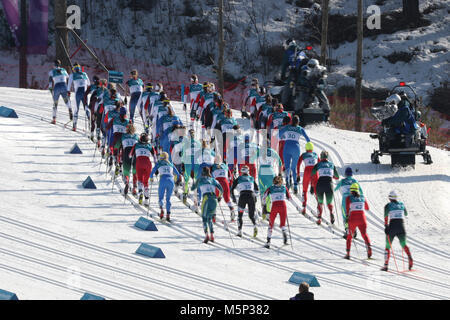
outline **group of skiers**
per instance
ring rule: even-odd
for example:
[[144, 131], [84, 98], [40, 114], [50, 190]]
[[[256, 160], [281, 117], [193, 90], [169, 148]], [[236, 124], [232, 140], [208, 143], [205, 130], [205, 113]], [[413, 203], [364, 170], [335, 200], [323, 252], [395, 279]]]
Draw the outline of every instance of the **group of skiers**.
[[[302, 185], [301, 196], [302, 214], [306, 214], [308, 192], [315, 196], [317, 203], [317, 225], [322, 223], [325, 202], [329, 212], [331, 225], [336, 220], [333, 204], [335, 190], [342, 190], [342, 213], [345, 224], [346, 258], [350, 258], [350, 248], [357, 227], [366, 244], [369, 259], [372, 254], [370, 241], [366, 231], [367, 224], [364, 213], [369, 208], [360, 186], [354, 178], [350, 167], [345, 170], [345, 178], [339, 181], [334, 190], [332, 181], [340, 178], [337, 169], [330, 159], [327, 151], [323, 150], [319, 156], [314, 151], [314, 146], [306, 132], [299, 124], [299, 115], [292, 116], [283, 109], [283, 105], [269, 95], [255, 78], [242, 109], [243, 116], [249, 106], [252, 129], [250, 133], [241, 129], [230, 107], [216, 90], [214, 84], [207, 82], [200, 84], [197, 75], [192, 75], [190, 83], [182, 92], [183, 109], [190, 119], [190, 124], [184, 123], [175, 113], [161, 83], [155, 84], [145, 83], [139, 78], [137, 70], [132, 70], [126, 86], [131, 99], [127, 110], [127, 98], [123, 99], [114, 85], [94, 75], [92, 85], [80, 65], [74, 66], [72, 75], [68, 76], [59, 61], [55, 61], [55, 67], [49, 74], [50, 86], [54, 101], [52, 124], [56, 122], [56, 113], [59, 96], [63, 98], [68, 108], [74, 131], [77, 127], [79, 104], [83, 103], [90, 127], [90, 139], [94, 141], [96, 131], [96, 144], [110, 169], [115, 164], [114, 176], [123, 175], [125, 197], [129, 191], [139, 199], [139, 203], [148, 206], [155, 175], [159, 175], [158, 198], [161, 219], [171, 220], [171, 197], [184, 180], [182, 200], [186, 204], [189, 197], [193, 198], [196, 210], [200, 209], [205, 235], [205, 242], [214, 241], [214, 225], [218, 204], [223, 199], [229, 208], [231, 222], [236, 219], [235, 204], [237, 208], [238, 237], [243, 235], [243, 217], [246, 210], [253, 225], [253, 237], [257, 236], [259, 219], [269, 220], [266, 245], [269, 249], [276, 217], [279, 215], [284, 245], [288, 242], [286, 223], [288, 218], [287, 211], [287, 202], [292, 200], [291, 192], [298, 196], [300, 181]], [[388, 196], [391, 202], [385, 207], [386, 227], [386, 271], [391, 243], [396, 235], [408, 255], [412, 268], [412, 259], [406, 241], [403, 220], [407, 213], [403, 204], [397, 201], [397, 196], [393, 192]], [[144, 131], [137, 136], [134, 117], [137, 112], [140, 116]], [[75, 91], [76, 108], [73, 114], [69, 95], [73, 83]], [[305, 152], [301, 152], [301, 139], [306, 141]], [[258, 198], [261, 202], [262, 213], [257, 209]], [[302, 162], [304, 164], [303, 177], [299, 174]], [[192, 196], [189, 191], [197, 191]]]

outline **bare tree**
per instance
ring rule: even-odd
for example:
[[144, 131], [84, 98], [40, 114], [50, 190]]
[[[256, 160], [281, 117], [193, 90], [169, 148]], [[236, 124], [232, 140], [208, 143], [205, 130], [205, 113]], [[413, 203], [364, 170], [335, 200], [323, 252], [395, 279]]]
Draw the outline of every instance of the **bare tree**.
[[357, 29], [357, 57], [356, 61], [357, 69], [356, 67], [355, 96], [355, 127], [356, 131], [362, 131], [361, 120], [361, 98], [362, 76], [362, 58], [363, 26], [363, 0], [358, 0], [358, 4]]
[[419, 21], [420, 15], [419, 4], [419, 0], [403, 0], [403, 14], [408, 24], [410, 24], [413, 26], [417, 26]]
[[220, 94], [223, 96], [224, 92], [224, 49], [225, 45], [223, 29], [223, 0], [218, 0], [219, 2], [219, 8], [218, 31], [218, 45], [219, 49], [218, 60], [218, 68], [217, 72], [218, 80], [218, 85]]
[[321, 51], [320, 62], [323, 66], [324, 65], [326, 64], [327, 54], [327, 43], [328, 23], [329, 2], [329, 0], [322, 0], [322, 20], [321, 41]]
[[68, 35], [66, 27], [67, 13], [67, 0], [61, 0], [59, 1], [54, 1], [54, 15], [55, 31], [56, 29], [55, 36], [56, 58], [62, 62], [62, 66], [67, 70], [70, 70], [70, 63], [67, 58], [65, 52], [68, 47]]

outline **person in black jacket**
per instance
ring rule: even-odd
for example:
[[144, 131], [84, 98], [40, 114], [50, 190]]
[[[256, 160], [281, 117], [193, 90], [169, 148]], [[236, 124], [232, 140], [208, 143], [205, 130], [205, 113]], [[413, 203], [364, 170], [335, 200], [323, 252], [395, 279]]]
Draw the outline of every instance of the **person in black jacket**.
[[314, 294], [311, 292], [309, 292], [309, 284], [305, 282], [302, 282], [299, 287], [299, 293], [295, 295], [296, 296], [290, 298], [290, 300], [314, 300]]

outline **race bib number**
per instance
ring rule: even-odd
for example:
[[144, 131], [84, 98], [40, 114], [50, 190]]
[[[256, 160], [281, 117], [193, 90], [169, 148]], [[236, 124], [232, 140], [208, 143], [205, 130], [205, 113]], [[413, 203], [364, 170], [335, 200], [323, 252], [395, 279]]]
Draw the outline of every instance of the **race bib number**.
[[142, 86], [138, 85], [132, 85], [134, 86], [130, 86], [130, 92], [131, 94], [137, 92], [142, 92]]
[[332, 169], [328, 168], [321, 168], [317, 171], [319, 172], [319, 176], [322, 177], [331, 177], [333, 176], [333, 172]]
[[173, 168], [169, 166], [162, 166], [158, 168], [159, 173], [162, 175], [172, 175], [173, 172]]
[[113, 129], [115, 133], [125, 133], [126, 131], [126, 127], [121, 125], [113, 125]]
[[247, 182], [242, 182], [244, 183], [240, 183], [238, 187], [239, 191], [253, 191], [253, 183]]
[[360, 211], [364, 210], [364, 202], [354, 202], [350, 204], [350, 211]]
[[310, 167], [315, 165], [316, 163], [316, 159], [314, 158], [306, 158], [304, 161], [306, 167]]
[[200, 190], [202, 195], [206, 193], [215, 193], [215, 186], [208, 184], [200, 186]]
[[288, 131], [289, 132], [285, 132], [284, 135], [285, 140], [296, 141], [298, 141], [300, 139], [300, 135], [296, 132]]
[[279, 192], [275, 193], [272, 193], [271, 196], [272, 202], [277, 201], [284, 201], [286, 197], [285, 198], [285, 193], [283, 192]]
[[142, 148], [140, 148], [136, 150], [136, 155], [139, 156], [143, 156], [150, 157], [150, 150]]
[[135, 145], [136, 144], [136, 140], [132, 139], [126, 139], [122, 141], [122, 144], [124, 148], [131, 147]]
[[223, 169], [219, 169], [214, 171], [213, 172], [213, 177], [216, 178], [227, 178], [227, 172]]
[[390, 219], [403, 219], [404, 217], [404, 210], [393, 210], [389, 212], [389, 215]]

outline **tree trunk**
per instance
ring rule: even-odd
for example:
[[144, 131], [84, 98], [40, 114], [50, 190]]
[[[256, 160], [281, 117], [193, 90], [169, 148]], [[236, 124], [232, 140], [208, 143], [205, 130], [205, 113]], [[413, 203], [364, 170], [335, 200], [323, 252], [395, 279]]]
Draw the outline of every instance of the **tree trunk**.
[[28, 22], [27, 11], [27, 0], [20, 0], [20, 12], [21, 26], [20, 45], [19, 52], [20, 56], [19, 61], [19, 88], [27, 88], [27, 36], [28, 38], [27, 31], [28, 25], [27, 20]]
[[[55, 17], [54, 21], [55, 25], [55, 37], [56, 59], [60, 60], [63, 68], [64, 68], [69, 72], [71, 72], [70, 67], [70, 63], [67, 58], [63, 44], [67, 50], [69, 49], [68, 44], [68, 33], [66, 28], [67, 14], [67, 0], [59, 0], [54, 2], [54, 13]], [[60, 38], [62, 39], [62, 44], [60, 39]]]
[[322, 20], [321, 41], [321, 49], [320, 64], [322, 65], [326, 65], [327, 53], [327, 43], [328, 23], [329, 2], [329, 0], [322, 0]]
[[223, 21], [223, 0], [219, 0], [219, 8], [218, 31], [218, 38], [219, 36], [218, 43], [219, 50], [218, 59], [218, 68], [217, 72], [218, 80], [218, 85], [220, 94], [223, 96], [224, 92], [224, 46]]
[[362, 0], [358, 0], [357, 37], [357, 56], [356, 63], [357, 69], [356, 67], [355, 96], [355, 131], [362, 131], [361, 120], [361, 98], [362, 76], [362, 54], [363, 48], [362, 50], [363, 34], [363, 5]]
[[419, 0], [403, 0], [403, 14], [408, 24], [415, 26], [418, 24], [420, 16], [419, 4]]

